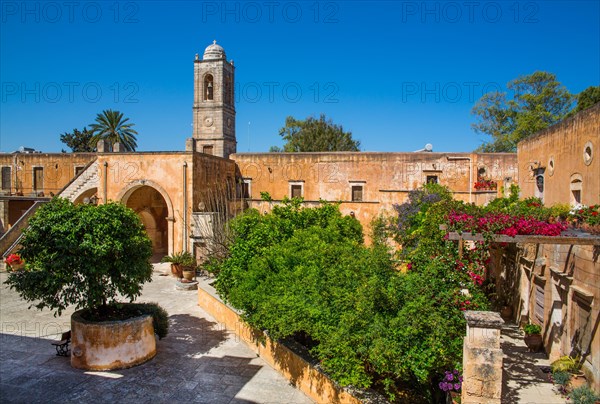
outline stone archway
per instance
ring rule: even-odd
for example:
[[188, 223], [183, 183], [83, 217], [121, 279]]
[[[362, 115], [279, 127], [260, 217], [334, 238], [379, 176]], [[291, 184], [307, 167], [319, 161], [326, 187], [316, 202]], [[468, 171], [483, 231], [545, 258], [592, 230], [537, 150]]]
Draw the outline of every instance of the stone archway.
[[89, 203], [90, 199], [92, 199], [97, 196], [97, 192], [98, 192], [96, 187], [93, 187], [82, 192], [76, 197], [72, 200], [74, 204]]
[[144, 184], [133, 184], [121, 193], [120, 198], [121, 202], [132, 209], [137, 213], [145, 227], [149, 237], [152, 242], [153, 254], [152, 261], [157, 262], [165, 255], [172, 253], [172, 223], [166, 219], [171, 216], [171, 204], [163, 192], [156, 187], [145, 182]]

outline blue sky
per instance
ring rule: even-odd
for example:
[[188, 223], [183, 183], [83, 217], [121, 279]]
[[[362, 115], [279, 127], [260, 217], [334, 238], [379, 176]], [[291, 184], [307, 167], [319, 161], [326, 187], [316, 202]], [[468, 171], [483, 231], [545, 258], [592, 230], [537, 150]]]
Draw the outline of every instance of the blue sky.
[[255, 2], [189, 1], [153, 1], [1, 2], [0, 79], [2, 86], [0, 125], [0, 151], [11, 152], [23, 145], [47, 152], [61, 151], [60, 134], [92, 123], [97, 113], [110, 108], [120, 110], [137, 125], [139, 150], [182, 150], [191, 133], [193, 86], [193, 58], [216, 39], [236, 65], [236, 96], [238, 152], [265, 151], [272, 145], [282, 145], [278, 132], [289, 114], [299, 119], [323, 113], [354, 134], [364, 151], [412, 151], [432, 142], [435, 151], [471, 151], [486, 138], [472, 132], [471, 108], [484, 92], [504, 88], [508, 80], [540, 70], [551, 72], [574, 94], [591, 85], [600, 85], [600, 1], [543, 1], [259, 1]]

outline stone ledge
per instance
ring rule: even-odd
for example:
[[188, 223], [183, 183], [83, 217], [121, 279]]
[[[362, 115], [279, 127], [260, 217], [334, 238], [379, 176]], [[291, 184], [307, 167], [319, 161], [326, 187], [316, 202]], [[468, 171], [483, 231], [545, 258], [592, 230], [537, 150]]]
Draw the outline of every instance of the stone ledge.
[[501, 329], [504, 324], [504, 320], [501, 318], [500, 314], [496, 312], [484, 311], [472, 311], [468, 310], [464, 312], [464, 316], [466, 320], [469, 327], [480, 328]]

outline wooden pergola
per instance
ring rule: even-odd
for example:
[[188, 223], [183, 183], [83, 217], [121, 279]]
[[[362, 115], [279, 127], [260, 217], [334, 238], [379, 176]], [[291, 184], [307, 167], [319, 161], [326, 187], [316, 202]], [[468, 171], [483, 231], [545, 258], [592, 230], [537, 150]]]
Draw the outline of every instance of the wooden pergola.
[[[587, 245], [600, 245], [600, 235], [594, 235], [579, 230], [569, 229], [556, 236], [522, 235], [511, 236], [500, 234], [494, 234], [490, 240], [494, 243], [523, 243], [546, 244]], [[470, 233], [448, 232], [448, 240], [459, 241], [459, 256], [462, 257], [463, 253], [464, 241], [486, 241], [482, 233]], [[440, 226], [441, 230], [445, 230], [444, 226]]]

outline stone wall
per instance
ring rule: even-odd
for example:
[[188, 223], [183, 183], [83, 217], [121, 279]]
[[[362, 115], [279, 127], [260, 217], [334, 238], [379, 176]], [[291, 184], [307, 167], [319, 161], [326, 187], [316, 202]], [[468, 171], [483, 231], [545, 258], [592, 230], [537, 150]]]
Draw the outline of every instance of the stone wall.
[[564, 355], [581, 355], [584, 359], [584, 370], [595, 389], [600, 390], [600, 264], [599, 260], [600, 246], [574, 245], [557, 245], [520, 244], [502, 248], [493, 248], [489, 275], [495, 279], [499, 297], [506, 296], [513, 309], [513, 319], [520, 323], [532, 322], [541, 325], [544, 339], [544, 348], [552, 361]]
[[[10, 167], [11, 171], [11, 179], [10, 190], [0, 190], [0, 196], [17, 195], [31, 197], [43, 196], [48, 197], [58, 193], [73, 178], [78, 167], [82, 168], [92, 161], [96, 155], [91, 153], [0, 153], [0, 167]], [[38, 183], [36, 188], [34, 188], [34, 172], [38, 169], [42, 169], [42, 184]]]
[[[269, 205], [260, 201], [260, 192], [268, 192], [275, 201], [291, 196], [292, 186], [300, 186], [305, 201], [316, 204], [319, 200], [340, 201], [342, 212], [346, 214], [353, 212], [364, 226], [368, 226], [373, 218], [384, 212], [392, 212], [393, 204], [405, 202], [408, 192], [435, 178], [442, 185], [449, 186], [457, 199], [482, 205], [498, 195], [503, 184], [518, 181], [517, 158], [515, 154], [506, 153], [486, 154], [452, 153], [399, 153], [341, 152], [336, 153], [241, 153], [232, 155], [244, 179], [250, 183], [250, 204], [262, 211], [269, 209]], [[479, 174], [498, 183], [497, 191], [476, 191], [473, 186]], [[353, 200], [353, 187], [362, 187], [361, 201]]]
[[[581, 188], [580, 202], [586, 205], [592, 205], [600, 202], [600, 157], [596, 154], [600, 153], [600, 102], [593, 107], [583, 111], [574, 116], [546, 129], [519, 143], [518, 148], [519, 185], [521, 189], [521, 196], [526, 197], [543, 195], [544, 204], [549, 205], [558, 203], [575, 204], [573, 188]], [[544, 175], [543, 194], [537, 188], [536, 175]]]

